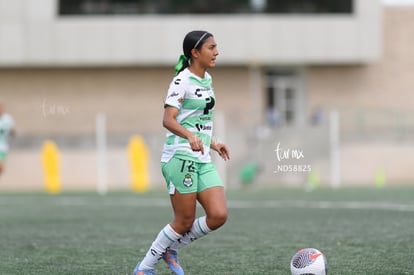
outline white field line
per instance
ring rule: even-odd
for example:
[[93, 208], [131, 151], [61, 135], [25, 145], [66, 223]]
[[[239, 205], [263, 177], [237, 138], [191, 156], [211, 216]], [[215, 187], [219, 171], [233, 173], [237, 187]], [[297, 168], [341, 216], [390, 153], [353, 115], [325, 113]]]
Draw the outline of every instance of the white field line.
[[[315, 201], [293, 200], [280, 201], [276, 200], [264, 200], [260, 201], [250, 200], [230, 200], [228, 202], [228, 207], [231, 209], [313, 209], [333, 209], [356, 210], [380, 210], [404, 212], [414, 212], [414, 203], [383, 202], [355, 201]], [[170, 207], [170, 202], [168, 199], [154, 198], [129, 198], [125, 199], [107, 198], [103, 197], [99, 199], [94, 199], [79, 197], [55, 197], [45, 201], [40, 201], [36, 200], [38, 205], [46, 205], [51, 204], [67, 206], [88, 206], [86, 205], [123, 206], [152, 207]], [[34, 200], [19, 198], [1, 198], [0, 205], [8, 206], [19, 205], [32, 204]]]
[[268, 200], [264, 201], [229, 201], [229, 207], [232, 208], [286, 208], [309, 209], [345, 209], [368, 210], [386, 210], [393, 211], [414, 212], [414, 204], [407, 204], [391, 202], [373, 202], [351, 201], [306, 201], [275, 201]]

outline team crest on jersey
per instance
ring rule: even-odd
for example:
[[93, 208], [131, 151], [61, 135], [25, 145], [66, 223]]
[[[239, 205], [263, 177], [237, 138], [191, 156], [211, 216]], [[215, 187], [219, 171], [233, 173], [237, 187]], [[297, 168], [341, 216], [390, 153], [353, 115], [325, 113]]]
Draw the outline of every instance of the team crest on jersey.
[[183, 179], [183, 184], [187, 187], [188, 187], [192, 186], [193, 182], [193, 181], [190, 174], [186, 174], [184, 180]]

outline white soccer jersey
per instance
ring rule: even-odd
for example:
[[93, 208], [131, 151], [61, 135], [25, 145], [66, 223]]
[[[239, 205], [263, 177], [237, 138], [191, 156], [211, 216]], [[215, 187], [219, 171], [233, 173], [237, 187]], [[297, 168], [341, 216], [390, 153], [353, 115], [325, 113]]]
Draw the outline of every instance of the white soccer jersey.
[[4, 115], [0, 115], [0, 151], [5, 152], [7, 152], [9, 148], [8, 143], [8, 138], [10, 133], [14, 126], [14, 122], [12, 117], [8, 114], [2, 114]]
[[180, 137], [168, 131], [167, 132], [163, 152], [161, 159], [162, 162], [168, 162], [174, 156], [199, 162], [205, 163], [211, 161], [210, 154], [210, 147], [213, 128], [213, 113], [215, 102], [214, 92], [211, 83], [211, 77], [206, 71], [204, 79], [202, 79], [192, 73], [186, 68], [173, 79], [169, 87], [167, 97], [165, 101], [165, 105], [177, 108], [179, 111], [176, 119], [183, 127], [197, 135], [202, 140], [204, 148], [204, 154], [192, 151], [188, 140]]

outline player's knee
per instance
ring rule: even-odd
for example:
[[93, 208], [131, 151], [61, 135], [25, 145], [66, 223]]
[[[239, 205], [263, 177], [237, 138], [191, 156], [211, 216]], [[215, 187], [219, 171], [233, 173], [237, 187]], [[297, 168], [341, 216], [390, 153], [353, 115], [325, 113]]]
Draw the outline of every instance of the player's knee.
[[184, 219], [182, 222], [182, 226], [185, 230], [187, 232], [190, 230], [193, 224], [194, 220], [194, 218], [187, 218], [189, 219]]
[[195, 219], [195, 217], [185, 217], [183, 218], [176, 218], [173, 223], [173, 227], [177, 233], [183, 234], [189, 231], [190, 231], [191, 228]]
[[220, 227], [225, 224], [226, 221], [228, 216], [227, 211], [226, 209], [222, 209], [224, 210], [216, 211], [209, 216], [208, 219], [211, 224], [209, 224], [210, 229], [214, 230]]
[[225, 210], [221, 212], [217, 215], [217, 219], [220, 226], [222, 226], [227, 220], [228, 215], [227, 210]]

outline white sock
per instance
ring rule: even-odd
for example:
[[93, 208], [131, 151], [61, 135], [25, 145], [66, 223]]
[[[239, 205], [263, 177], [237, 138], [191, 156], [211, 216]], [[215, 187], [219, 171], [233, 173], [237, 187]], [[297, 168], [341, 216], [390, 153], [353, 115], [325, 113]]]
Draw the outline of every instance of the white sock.
[[173, 243], [170, 247], [171, 250], [177, 250], [186, 246], [196, 240], [204, 236], [213, 231], [207, 226], [206, 219], [206, 215], [195, 220], [189, 232], [185, 233], [182, 237]]
[[139, 267], [140, 270], [153, 269], [158, 262], [162, 257], [162, 255], [170, 245], [183, 236], [175, 232], [173, 228], [168, 223], [159, 233], [146, 254]]

